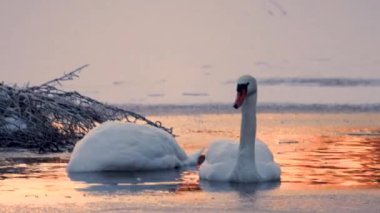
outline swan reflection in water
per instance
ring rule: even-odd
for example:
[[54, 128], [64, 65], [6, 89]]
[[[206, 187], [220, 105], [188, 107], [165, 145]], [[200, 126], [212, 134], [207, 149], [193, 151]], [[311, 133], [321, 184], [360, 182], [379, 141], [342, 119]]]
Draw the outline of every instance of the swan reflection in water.
[[72, 181], [86, 183], [85, 187], [77, 189], [81, 191], [93, 194], [105, 194], [114, 193], [118, 195], [123, 194], [128, 194], [150, 192], [173, 192], [193, 191], [216, 192], [237, 192], [241, 195], [251, 195], [258, 191], [274, 190], [280, 186], [280, 182], [270, 182], [250, 184], [223, 182], [218, 182], [200, 181], [199, 178], [197, 168], [188, 168], [184, 169], [137, 172], [93, 172], [71, 173], [67, 174]]
[[89, 192], [100, 193], [125, 192], [130, 193], [148, 191], [175, 191], [177, 187], [181, 181], [181, 170], [163, 170], [159, 171], [130, 172], [91, 172], [71, 173], [67, 174], [72, 181], [77, 181], [87, 183], [87, 187], [78, 190]]
[[200, 183], [200, 187], [203, 191], [212, 192], [239, 192], [240, 195], [250, 195], [254, 194], [258, 191], [267, 191], [274, 190], [280, 187], [281, 183], [282, 182], [276, 181], [269, 182], [249, 183], [245, 183], [223, 182], [219, 182], [201, 181]]

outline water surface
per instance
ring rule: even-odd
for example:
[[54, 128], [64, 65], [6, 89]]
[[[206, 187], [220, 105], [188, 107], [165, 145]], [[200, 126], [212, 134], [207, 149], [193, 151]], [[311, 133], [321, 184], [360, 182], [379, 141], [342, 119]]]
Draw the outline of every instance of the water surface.
[[[281, 182], [258, 184], [243, 184], [215, 183], [199, 180], [197, 167], [175, 170], [144, 172], [119, 172], [66, 174], [66, 166], [71, 153], [65, 153], [41, 155], [21, 150], [2, 150], [0, 157], [0, 208], [12, 211], [19, 205], [37, 205], [38, 209], [42, 206], [63, 205], [65, 210], [80, 210], [79, 206], [84, 205], [83, 210], [93, 210], [98, 204], [106, 202], [119, 204], [123, 203], [119, 210], [146, 208], [151, 211], [157, 207], [178, 209], [182, 205], [195, 204], [189, 208], [194, 209], [198, 205], [212, 209], [243, 210], [253, 205], [262, 205], [263, 209], [274, 209], [282, 203], [277, 201], [275, 206], [269, 204], [268, 197], [279, 199], [285, 194], [295, 196], [293, 193], [304, 192], [308, 195], [325, 191], [337, 193], [350, 192], [347, 199], [359, 199], [361, 194], [371, 195], [368, 199], [379, 198], [380, 180], [380, 115], [368, 113], [340, 114], [296, 113], [279, 114], [263, 113], [258, 115], [258, 131], [257, 136], [268, 144], [282, 170]], [[207, 146], [216, 139], [228, 139], [239, 141], [240, 114], [198, 114], [196, 115], [163, 115], [150, 118], [162, 121], [165, 125], [174, 127], [177, 140], [188, 153]], [[97, 207], [102, 211], [108, 208], [108, 204]], [[110, 211], [119, 211], [111, 208]], [[315, 203], [315, 207], [321, 204]]]

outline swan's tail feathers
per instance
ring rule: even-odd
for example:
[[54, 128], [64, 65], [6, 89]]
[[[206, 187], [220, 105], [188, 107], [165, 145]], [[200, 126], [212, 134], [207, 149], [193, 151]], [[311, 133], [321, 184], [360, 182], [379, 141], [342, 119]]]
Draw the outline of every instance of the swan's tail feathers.
[[204, 157], [204, 152], [205, 148], [201, 148], [201, 149], [197, 151], [194, 153], [190, 154], [186, 160], [184, 161], [183, 165], [186, 166], [194, 166], [198, 164], [200, 157], [201, 159], [203, 155]]

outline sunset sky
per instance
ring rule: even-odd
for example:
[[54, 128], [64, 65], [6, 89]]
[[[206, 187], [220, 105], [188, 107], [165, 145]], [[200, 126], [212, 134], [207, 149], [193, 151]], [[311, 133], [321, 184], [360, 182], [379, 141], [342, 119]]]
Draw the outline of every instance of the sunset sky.
[[[248, 72], [258, 78], [327, 78], [331, 77], [380, 79], [380, 0], [333, 0], [329, 1], [311, 0], [130, 0], [69, 0], [61, 1], [39, 0], [0, 0], [0, 71], [1, 81], [23, 85], [29, 82], [33, 85], [38, 85], [84, 64], [91, 64], [80, 74], [80, 79], [64, 84], [65, 90], [75, 90], [99, 100], [114, 103], [188, 103], [229, 102], [233, 100], [235, 86], [229, 82]], [[262, 86], [260, 92], [262, 101], [303, 102], [380, 102], [379, 98], [370, 98], [375, 93], [380, 94], [380, 87], [366, 88], [346, 88], [342, 89], [278, 87]], [[316, 93], [313, 100], [309, 93]]]

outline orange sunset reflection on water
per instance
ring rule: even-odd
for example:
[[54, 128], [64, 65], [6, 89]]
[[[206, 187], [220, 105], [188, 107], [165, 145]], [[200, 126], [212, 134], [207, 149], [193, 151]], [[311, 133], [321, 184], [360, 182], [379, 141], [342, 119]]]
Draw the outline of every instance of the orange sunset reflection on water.
[[[380, 186], [380, 114], [374, 114], [288, 114], [268, 114], [258, 114], [257, 137], [267, 143], [274, 155], [275, 160], [280, 164], [282, 171], [281, 187], [297, 187], [301, 185], [334, 187], [355, 186], [361, 186], [376, 187]], [[230, 139], [238, 142], [240, 131], [240, 114], [216, 114], [214, 115], [179, 116], [163, 116], [155, 118], [170, 126], [175, 126], [175, 132], [178, 136], [177, 140], [187, 151], [194, 151], [202, 147], [207, 147], [213, 140], [222, 139]]]

